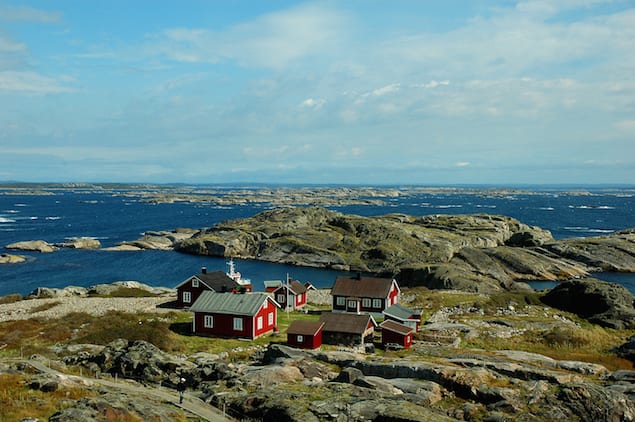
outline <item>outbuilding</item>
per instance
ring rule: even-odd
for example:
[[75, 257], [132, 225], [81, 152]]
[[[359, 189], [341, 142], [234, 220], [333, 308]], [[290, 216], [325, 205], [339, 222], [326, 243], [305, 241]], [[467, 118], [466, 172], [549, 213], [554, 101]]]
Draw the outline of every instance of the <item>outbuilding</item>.
[[377, 325], [373, 317], [369, 314], [336, 313], [334, 312], [323, 312], [320, 317], [320, 322], [324, 323], [323, 334], [323, 343], [334, 345], [347, 345], [351, 346], [362, 345], [366, 342], [372, 342], [374, 330]]
[[417, 332], [420, 327], [422, 318], [421, 317], [422, 311], [408, 308], [399, 304], [395, 304], [383, 310], [384, 318], [395, 321], [412, 328]]
[[293, 347], [305, 349], [318, 349], [322, 344], [322, 337], [324, 322], [319, 321], [293, 320], [287, 330], [287, 344]]
[[412, 346], [414, 332], [413, 328], [399, 323], [392, 320], [385, 320], [378, 326], [381, 328], [382, 346], [385, 348], [389, 348], [393, 346], [406, 349]]
[[305, 306], [307, 302], [307, 289], [303, 284], [295, 280], [289, 280], [288, 284], [283, 284], [274, 290], [273, 293], [275, 301], [280, 305], [281, 309], [297, 310]]

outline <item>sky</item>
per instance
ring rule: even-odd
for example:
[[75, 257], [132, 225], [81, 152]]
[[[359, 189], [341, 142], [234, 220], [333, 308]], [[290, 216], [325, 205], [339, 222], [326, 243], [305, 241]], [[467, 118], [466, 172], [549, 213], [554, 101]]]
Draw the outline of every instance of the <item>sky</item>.
[[403, 184], [418, 185], [469, 184], [635, 184], [635, 0], [454, 0], [442, 1], [394, 0], [306, 1], [108, 0], [0, 1], [0, 180], [36, 182]]

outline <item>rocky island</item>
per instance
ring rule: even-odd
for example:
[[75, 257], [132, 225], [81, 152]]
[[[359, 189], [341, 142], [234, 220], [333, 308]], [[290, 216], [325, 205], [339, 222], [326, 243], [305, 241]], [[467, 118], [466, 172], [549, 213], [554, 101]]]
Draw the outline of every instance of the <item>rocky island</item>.
[[635, 272], [635, 228], [604, 236], [559, 240], [555, 240], [547, 230], [527, 225], [510, 217], [485, 214], [469, 215], [430, 215], [418, 217], [401, 214], [367, 217], [344, 214], [318, 207], [298, 207], [269, 210], [249, 218], [226, 221], [198, 232], [189, 238], [173, 243], [175, 250], [187, 253], [236, 257], [297, 265], [396, 276], [401, 285], [466, 290], [479, 292], [528, 288], [522, 281], [535, 280], [561, 281], [585, 276], [594, 271]]

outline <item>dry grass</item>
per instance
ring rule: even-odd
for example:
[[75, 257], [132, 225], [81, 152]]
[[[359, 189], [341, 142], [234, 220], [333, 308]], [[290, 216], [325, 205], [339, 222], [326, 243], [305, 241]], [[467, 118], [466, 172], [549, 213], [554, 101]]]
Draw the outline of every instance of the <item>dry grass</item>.
[[14, 303], [23, 300], [23, 297], [19, 294], [11, 294], [0, 297], [0, 304], [5, 304]]
[[61, 388], [53, 392], [43, 392], [29, 389], [23, 377], [16, 374], [0, 374], [0, 414], [0, 420], [8, 422], [17, 421], [27, 417], [36, 418], [40, 420], [46, 420], [55, 412], [66, 406], [73, 401], [89, 396], [94, 396], [96, 393], [77, 387], [68, 388], [70, 387]]

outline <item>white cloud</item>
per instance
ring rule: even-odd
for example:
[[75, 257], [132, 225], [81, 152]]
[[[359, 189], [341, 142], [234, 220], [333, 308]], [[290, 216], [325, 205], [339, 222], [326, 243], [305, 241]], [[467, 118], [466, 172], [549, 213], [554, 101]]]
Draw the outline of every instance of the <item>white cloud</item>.
[[2, 71], [0, 74], [0, 91], [19, 91], [23, 92], [44, 94], [70, 92], [74, 90], [71, 87], [60, 85], [58, 80], [34, 72], [26, 71], [22, 72], [16, 71]]
[[308, 108], [317, 109], [315, 110], [322, 108], [322, 106], [326, 103], [326, 99], [318, 99], [308, 98], [302, 102], [301, 107]]
[[32, 8], [28, 6], [10, 6], [6, 5], [4, 6], [0, 6], [0, 21], [11, 22], [20, 22], [53, 23], [59, 22], [62, 18], [62, 14], [58, 12], [49, 12]]
[[13, 41], [9, 39], [5, 38], [0, 35], [0, 54], [5, 53], [16, 53], [23, 52], [27, 49], [25, 44]]
[[455, 166], [458, 167], [467, 167], [471, 165], [471, 163], [470, 162], [462, 161], [464, 162], [459, 162], [455, 163]]

